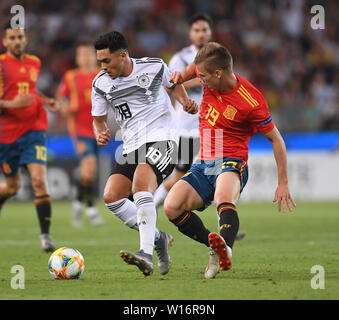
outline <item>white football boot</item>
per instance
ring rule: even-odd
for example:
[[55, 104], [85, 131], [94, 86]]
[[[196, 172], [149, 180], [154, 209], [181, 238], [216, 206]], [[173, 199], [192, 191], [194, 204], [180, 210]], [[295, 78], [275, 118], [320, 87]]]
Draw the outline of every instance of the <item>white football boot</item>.
[[95, 207], [89, 207], [87, 208], [86, 209], [86, 214], [89, 219], [90, 224], [92, 224], [94, 226], [98, 226], [103, 224], [103, 221], [99, 214], [98, 209]]
[[83, 207], [82, 203], [78, 200], [74, 200], [73, 202], [72, 200], [72, 222], [73, 226], [78, 227], [80, 227], [82, 224], [82, 213]]
[[210, 247], [209, 257], [209, 261], [207, 267], [206, 265], [205, 274], [205, 278], [210, 279], [215, 278], [215, 277], [219, 271], [220, 268], [219, 263], [219, 258], [217, 253], [211, 248]]

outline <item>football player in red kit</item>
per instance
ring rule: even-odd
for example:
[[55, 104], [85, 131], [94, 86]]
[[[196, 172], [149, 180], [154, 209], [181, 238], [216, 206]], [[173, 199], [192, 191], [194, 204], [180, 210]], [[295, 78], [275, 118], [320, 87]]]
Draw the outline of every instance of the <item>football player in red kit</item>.
[[[191, 168], [182, 179], [178, 181], [170, 191], [165, 201], [164, 210], [170, 221], [178, 227], [179, 231], [189, 237], [210, 247], [210, 259], [205, 271], [205, 278], [214, 278], [220, 270], [229, 270], [232, 266], [231, 260], [233, 244], [239, 228], [239, 221], [236, 204], [247, 181], [248, 175], [247, 161], [248, 157], [248, 141], [258, 130], [271, 142], [278, 170], [278, 186], [275, 193], [274, 202], [278, 201], [278, 211], [285, 210], [287, 206], [290, 211], [295, 204], [290, 194], [288, 184], [286, 148], [283, 140], [270, 115], [267, 104], [262, 94], [250, 82], [233, 72], [233, 64], [232, 57], [226, 48], [215, 42], [210, 42], [200, 49], [193, 63], [187, 66], [184, 71], [171, 73], [170, 80], [176, 85], [192, 79], [198, 76], [204, 87], [204, 93], [200, 108], [199, 125], [201, 143], [199, 159]], [[219, 233], [211, 233], [203, 224], [200, 218], [192, 210], [202, 211], [210, 205], [213, 200], [217, 209], [219, 220]]]
[[0, 56], [0, 167], [5, 179], [0, 185], [0, 210], [6, 200], [17, 193], [20, 186], [20, 167], [25, 166], [29, 173], [35, 195], [35, 204], [39, 220], [41, 232], [41, 246], [44, 251], [51, 251], [55, 249], [49, 235], [51, 216], [51, 201], [48, 191], [46, 177], [46, 160], [47, 156], [45, 132], [48, 126], [47, 114], [42, 105], [47, 105], [53, 112], [57, 111], [59, 105], [54, 99], [46, 97], [37, 91], [36, 84], [40, 70], [41, 63], [39, 58], [25, 53], [27, 39], [23, 29], [13, 29], [8, 23], [3, 30], [3, 44], [8, 51]]
[[97, 163], [98, 147], [94, 136], [92, 123], [93, 119], [91, 113], [92, 104], [91, 103], [92, 81], [100, 70], [97, 65], [96, 54], [92, 43], [86, 42], [77, 43], [75, 57], [77, 68], [69, 70], [65, 73], [61, 81], [57, 95], [63, 107], [63, 111], [67, 118], [68, 131], [74, 143], [80, 162], [80, 173], [77, 196], [72, 202], [73, 215], [72, 218], [73, 225], [78, 226], [82, 225], [82, 220], [83, 202], [88, 207], [84, 210], [92, 225], [100, 225], [102, 220], [94, 203], [94, 189], [97, 172]]

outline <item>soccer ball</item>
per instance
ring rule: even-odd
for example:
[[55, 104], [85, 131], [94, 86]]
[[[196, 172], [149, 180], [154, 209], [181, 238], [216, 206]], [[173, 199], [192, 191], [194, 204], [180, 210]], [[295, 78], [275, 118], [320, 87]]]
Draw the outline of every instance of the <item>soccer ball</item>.
[[84, 271], [85, 266], [85, 262], [83, 257], [81, 253], [77, 250], [72, 248], [62, 247], [53, 252], [49, 259], [48, 263], [49, 271], [51, 275], [54, 279], [77, 279], [81, 276]]

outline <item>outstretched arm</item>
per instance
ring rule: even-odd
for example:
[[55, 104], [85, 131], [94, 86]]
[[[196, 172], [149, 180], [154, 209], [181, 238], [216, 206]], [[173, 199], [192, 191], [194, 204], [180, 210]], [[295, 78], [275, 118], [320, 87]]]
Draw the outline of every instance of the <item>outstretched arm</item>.
[[278, 186], [276, 190], [275, 195], [273, 202], [278, 202], [278, 209], [280, 213], [281, 209], [285, 212], [287, 204], [289, 211], [292, 211], [292, 206], [296, 207], [296, 205], [290, 194], [288, 183], [287, 166], [287, 162], [286, 147], [283, 139], [280, 134], [280, 133], [276, 127], [264, 135], [272, 144], [275, 160], [277, 165], [278, 173]]
[[187, 66], [182, 72], [178, 72], [178, 71], [172, 73], [169, 77], [169, 81], [175, 84], [181, 84], [185, 82], [193, 79], [197, 77], [195, 71], [196, 67], [194, 63], [193, 62]]

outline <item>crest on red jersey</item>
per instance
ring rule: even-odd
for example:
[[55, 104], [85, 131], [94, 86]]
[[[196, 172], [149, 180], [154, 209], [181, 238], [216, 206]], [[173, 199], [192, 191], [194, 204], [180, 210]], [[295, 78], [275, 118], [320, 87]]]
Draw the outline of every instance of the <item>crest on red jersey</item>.
[[229, 120], [233, 120], [237, 112], [237, 110], [234, 106], [230, 105], [227, 105], [227, 106], [223, 114], [225, 118]]

